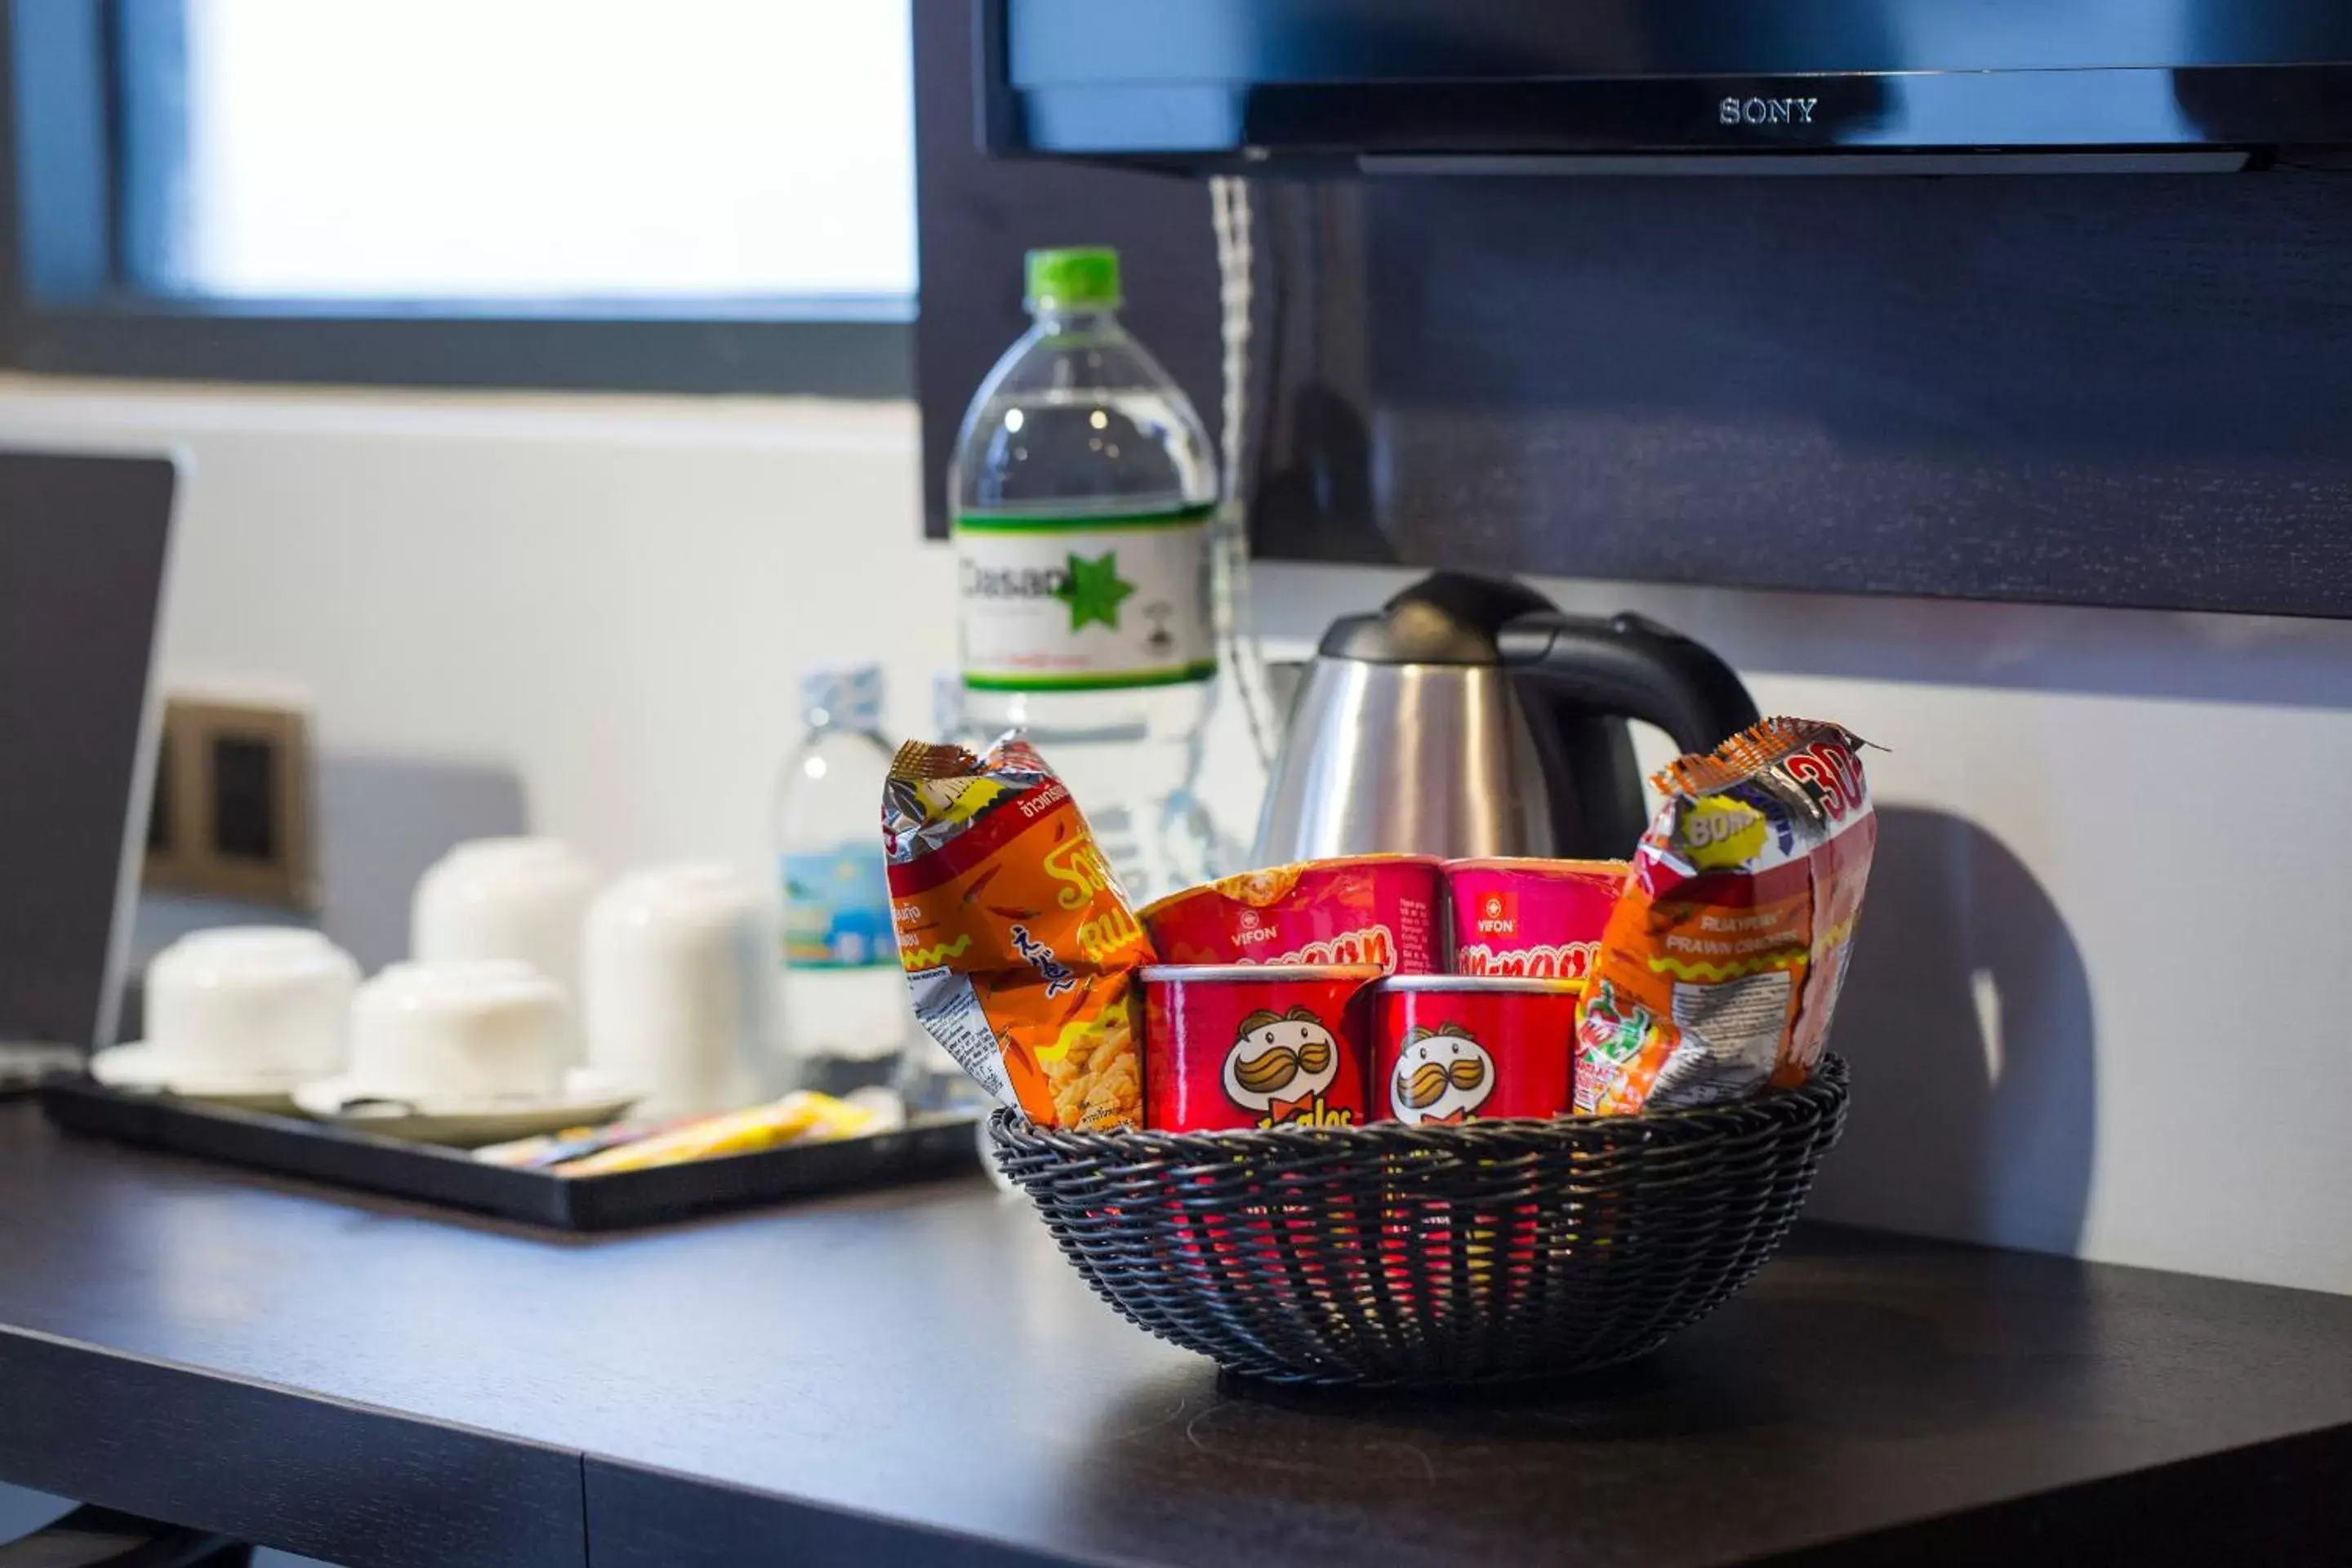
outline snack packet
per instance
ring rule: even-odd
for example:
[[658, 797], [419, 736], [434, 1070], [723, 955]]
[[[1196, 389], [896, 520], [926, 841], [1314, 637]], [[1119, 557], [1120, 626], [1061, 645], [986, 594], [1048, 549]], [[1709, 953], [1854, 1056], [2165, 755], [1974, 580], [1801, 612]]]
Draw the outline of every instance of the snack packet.
[[885, 787], [882, 816], [897, 934], [919, 1021], [966, 1070], [1002, 1102], [1021, 1108], [1037, 1126], [1097, 1131], [1141, 1125], [1142, 1081], [1138, 1046], [1140, 967], [1155, 960], [1151, 943], [1067, 789], [1026, 742], [1008, 737], [980, 759], [960, 746], [908, 742], [897, 753]]
[[655, 1135], [698, 1119], [689, 1115], [665, 1120], [646, 1121], [614, 1121], [604, 1125], [569, 1128], [551, 1134], [542, 1134], [478, 1147], [471, 1152], [475, 1161], [515, 1169], [543, 1170]]
[[1667, 797], [1636, 851], [1628, 885], [1612, 913], [1579, 1016], [1576, 1110], [1603, 1115], [1714, 1103], [1804, 1081], [1819, 1058], [1844, 973], [1874, 845], [1875, 823], [1855, 737], [1833, 724], [1776, 717], [1732, 738], [1710, 754], [1682, 757], [1651, 781]]
[[700, 1117], [635, 1140], [554, 1165], [556, 1174], [583, 1176], [650, 1169], [775, 1147], [785, 1143], [827, 1142], [878, 1131], [882, 1118], [872, 1109], [814, 1091], [800, 1090], [769, 1103]]

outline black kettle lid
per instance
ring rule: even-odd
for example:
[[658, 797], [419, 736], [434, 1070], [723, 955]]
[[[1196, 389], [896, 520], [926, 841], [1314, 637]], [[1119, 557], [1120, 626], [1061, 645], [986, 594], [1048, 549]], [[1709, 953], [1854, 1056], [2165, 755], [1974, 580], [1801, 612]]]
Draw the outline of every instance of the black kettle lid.
[[1318, 646], [1319, 656], [1382, 664], [1492, 665], [1502, 662], [1496, 636], [1504, 626], [1519, 616], [1555, 608], [1544, 596], [1518, 583], [1462, 573], [1438, 572], [1398, 594], [1379, 611], [1340, 618], [1330, 626]]

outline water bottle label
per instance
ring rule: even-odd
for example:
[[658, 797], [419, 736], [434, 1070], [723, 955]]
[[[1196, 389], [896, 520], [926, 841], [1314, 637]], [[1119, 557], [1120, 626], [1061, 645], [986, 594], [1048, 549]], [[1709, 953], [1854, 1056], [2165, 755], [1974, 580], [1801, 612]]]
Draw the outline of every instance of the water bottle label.
[[784, 952], [789, 965], [802, 968], [858, 968], [898, 964], [898, 956], [887, 891], [884, 859], [877, 843], [856, 842], [816, 852], [790, 853], [782, 856]]
[[966, 687], [986, 690], [1082, 690], [1154, 686], [1207, 679], [1216, 669], [1211, 605], [1211, 506], [1152, 514], [1060, 519], [989, 511], [964, 511], [956, 519], [963, 674]]

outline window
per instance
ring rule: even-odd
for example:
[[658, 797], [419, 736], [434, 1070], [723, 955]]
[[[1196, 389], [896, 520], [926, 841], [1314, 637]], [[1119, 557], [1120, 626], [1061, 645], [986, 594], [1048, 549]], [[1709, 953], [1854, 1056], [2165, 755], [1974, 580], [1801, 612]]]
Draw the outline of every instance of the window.
[[909, 0], [16, 0], [10, 24], [16, 317], [11, 356], [29, 368], [256, 377], [772, 389], [903, 395], [915, 282]]
[[833, 296], [904, 300], [913, 293], [910, 92], [905, 11], [873, 0], [196, 0], [185, 13], [180, 157], [132, 184], [163, 206], [153, 282], [176, 290], [212, 295], [439, 298]]

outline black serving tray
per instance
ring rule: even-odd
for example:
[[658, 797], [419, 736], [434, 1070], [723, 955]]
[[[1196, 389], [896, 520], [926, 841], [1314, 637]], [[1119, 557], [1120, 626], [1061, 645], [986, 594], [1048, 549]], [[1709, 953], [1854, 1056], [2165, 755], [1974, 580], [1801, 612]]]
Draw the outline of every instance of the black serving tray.
[[979, 1163], [974, 1118], [952, 1117], [917, 1121], [901, 1131], [828, 1142], [775, 1148], [642, 1171], [576, 1177], [478, 1163], [465, 1152], [383, 1138], [312, 1121], [109, 1089], [83, 1078], [48, 1079], [37, 1091], [47, 1118], [67, 1131], [568, 1230], [595, 1231], [656, 1224], [721, 1210], [848, 1189], [888, 1185], [961, 1173]]

